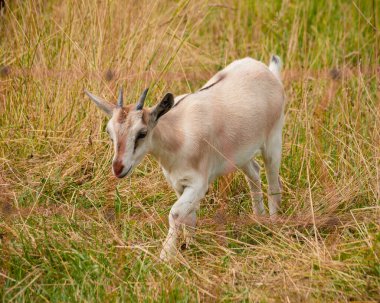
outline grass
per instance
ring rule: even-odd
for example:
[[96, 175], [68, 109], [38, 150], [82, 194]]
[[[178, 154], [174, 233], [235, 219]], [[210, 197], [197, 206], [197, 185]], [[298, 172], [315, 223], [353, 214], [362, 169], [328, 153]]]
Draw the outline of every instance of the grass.
[[[209, 301], [240, 302], [319, 302], [378, 301], [380, 297], [380, 206], [379, 2], [375, 1], [222, 1], [56, 1], [8, 1], [0, 17], [0, 250], [0, 295], [3, 302], [107, 302], [122, 301], [167, 302]], [[179, 94], [197, 89], [212, 75], [234, 59], [251, 56], [267, 62], [271, 53], [279, 54], [284, 60], [284, 83], [287, 96], [286, 119], [281, 176], [284, 188], [282, 215], [276, 220], [253, 217], [247, 187], [241, 172], [227, 179], [227, 191], [219, 180], [213, 184], [201, 207], [197, 232], [192, 246], [173, 264], [162, 264], [157, 257], [167, 229], [167, 214], [176, 197], [166, 183], [155, 160], [148, 156], [130, 178], [118, 182], [111, 174], [112, 149], [104, 131], [106, 119], [83, 95], [84, 87], [113, 101], [120, 85], [124, 86], [128, 102], [135, 102], [144, 87], [151, 86], [147, 103], [153, 105], [167, 90]]]

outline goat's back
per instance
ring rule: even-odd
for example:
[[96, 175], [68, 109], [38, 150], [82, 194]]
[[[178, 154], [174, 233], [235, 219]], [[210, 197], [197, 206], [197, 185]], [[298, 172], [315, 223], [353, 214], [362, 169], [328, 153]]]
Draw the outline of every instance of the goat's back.
[[284, 101], [283, 86], [277, 77], [262, 63], [251, 58], [245, 58], [232, 63], [212, 77], [199, 91], [185, 96], [178, 104], [162, 118], [162, 123], [168, 123], [175, 129], [182, 133], [184, 145], [182, 151], [186, 157], [192, 159], [193, 165], [198, 166], [214, 160], [218, 162], [225, 161], [234, 163], [238, 166], [244, 164], [265, 142], [274, 127], [282, 120]]

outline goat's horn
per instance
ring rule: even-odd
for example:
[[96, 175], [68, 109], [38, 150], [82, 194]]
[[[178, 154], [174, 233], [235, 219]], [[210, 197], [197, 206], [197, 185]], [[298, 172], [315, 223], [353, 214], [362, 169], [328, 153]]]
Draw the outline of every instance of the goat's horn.
[[119, 95], [117, 103], [118, 108], [119, 107], [123, 107], [123, 88], [121, 87], [119, 91]]
[[144, 105], [144, 102], [146, 98], [149, 88], [146, 88], [143, 92], [138, 101], [136, 106], [136, 110], [142, 110]]

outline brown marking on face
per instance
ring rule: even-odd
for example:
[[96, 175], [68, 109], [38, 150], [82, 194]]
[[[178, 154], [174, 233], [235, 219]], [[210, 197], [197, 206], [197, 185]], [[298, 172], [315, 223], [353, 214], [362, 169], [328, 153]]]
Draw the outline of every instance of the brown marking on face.
[[120, 110], [117, 117], [117, 122], [121, 124], [124, 123], [127, 117], [127, 113], [124, 109], [123, 107], [121, 110], [120, 108]]
[[[127, 131], [130, 127], [130, 123], [131, 123], [130, 119], [128, 119], [128, 114], [132, 111], [133, 105], [128, 105], [128, 106], [116, 109], [116, 112], [114, 112], [115, 120], [114, 124], [116, 140], [115, 140], [114, 144], [116, 144], [115, 163], [120, 163], [122, 162], [122, 158], [124, 154], [126, 149], [127, 135]], [[118, 167], [116, 167], [115, 172]]]
[[126, 138], [124, 137], [125, 138], [120, 138], [120, 140], [118, 140], [117, 147], [117, 159], [118, 159], [122, 160], [119, 158], [121, 158], [125, 151], [126, 143]]
[[117, 173], [118, 169], [123, 170], [119, 168], [122, 166], [122, 162], [124, 153], [126, 148], [126, 138], [127, 137], [118, 135], [116, 141], [116, 147], [115, 158], [113, 164], [115, 174], [117, 175]]
[[122, 124], [126, 121], [128, 114], [132, 109], [132, 106], [134, 105], [129, 105], [125, 107], [123, 107], [118, 109], [117, 116], [117, 117], [116, 121], [121, 124]]

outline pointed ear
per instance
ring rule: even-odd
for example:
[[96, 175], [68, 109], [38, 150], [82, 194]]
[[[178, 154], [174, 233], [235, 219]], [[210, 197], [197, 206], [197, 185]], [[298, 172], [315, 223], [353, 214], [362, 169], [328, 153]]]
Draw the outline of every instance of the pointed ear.
[[153, 109], [151, 113], [151, 120], [156, 123], [160, 117], [167, 113], [173, 106], [174, 104], [174, 98], [173, 94], [169, 93], [167, 93], [164, 97], [160, 102], [160, 103], [156, 105]]
[[115, 107], [115, 105], [111, 104], [99, 97], [94, 95], [86, 90], [85, 89], [85, 93], [96, 105], [98, 107], [105, 112], [108, 116], [112, 116], [113, 110]]

